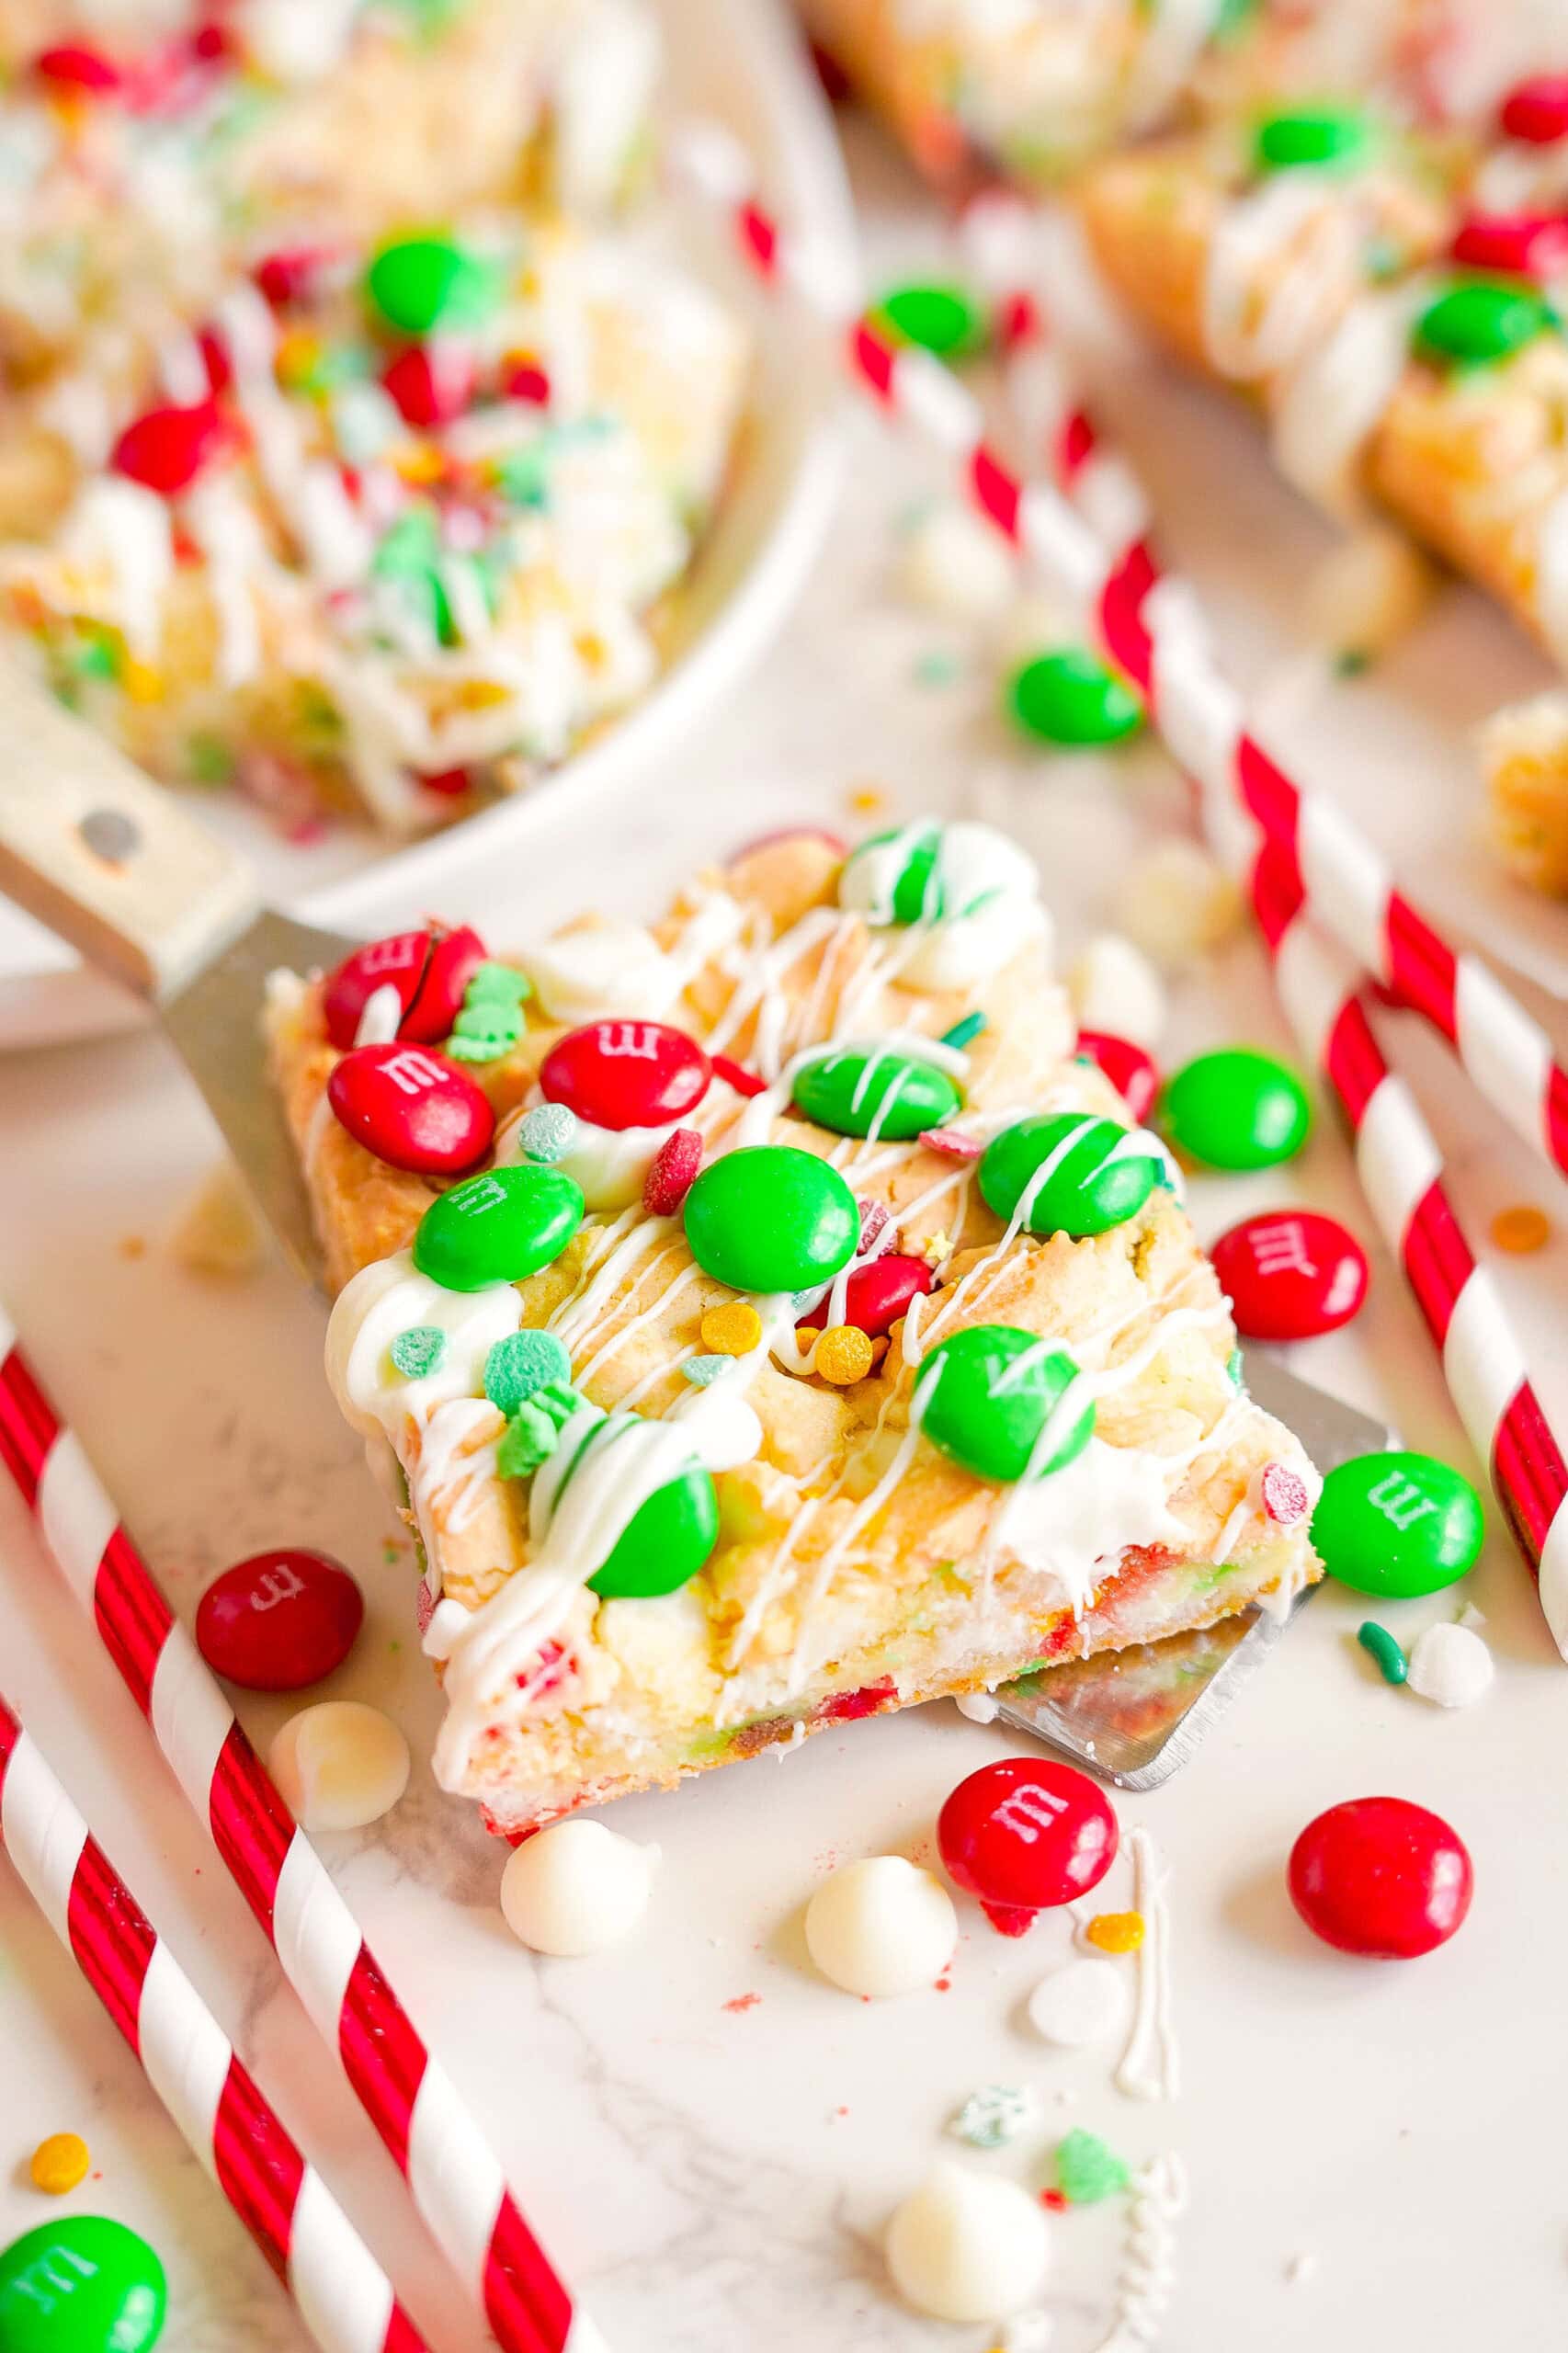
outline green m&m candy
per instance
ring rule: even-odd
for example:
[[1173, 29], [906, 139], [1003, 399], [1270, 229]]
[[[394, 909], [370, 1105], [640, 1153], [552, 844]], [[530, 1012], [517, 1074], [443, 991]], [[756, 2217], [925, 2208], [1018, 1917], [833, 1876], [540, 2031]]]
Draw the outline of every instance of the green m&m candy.
[[1021, 665], [1008, 679], [1006, 691], [1006, 707], [1022, 732], [1038, 740], [1062, 746], [1089, 746], [1124, 741], [1143, 725], [1143, 708], [1133, 689], [1118, 674], [1085, 649], [1067, 648], [1043, 654]]
[[1369, 144], [1368, 122], [1361, 114], [1348, 108], [1320, 107], [1284, 110], [1265, 118], [1257, 126], [1255, 142], [1255, 162], [1261, 172], [1304, 166], [1346, 165], [1360, 160]]
[[1456, 282], [1426, 307], [1415, 322], [1412, 337], [1418, 355], [1443, 365], [1480, 366], [1503, 360], [1562, 324], [1551, 304], [1532, 287], [1519, 280], [1476, 278]]
[[915, 1393], [925, 1435], [951, 1459], [982, 1476], [1008, 1483], [1023, 1479], [1050, 1419], [1053, 1424], [1046, 1452], [1033, 1465], [1035, 1477], [1061, 1469], [1082, 1450], [1093, 1431], [1096, 1411], [1091, 1398], [1061, 1420], [1056, 1411], [1079, 1370], [1064, 1348], [1020, 1328], [998, 1324], [970, 1326], [939, 1343], [922, 1362], [915, 1376]]
[[1394, 1450], [1369, 1454], [1339, 1465], [1327, 1474], [1312, 1522], [1312, 1538], [1329, 1575], [1360, 1592], [1393, 1597], [1421, 1597], [1451, 1585], [1472, 1568], [1485, 1534], [1483, 1506], [1474, 1485], [1449, 1466], [1419, 1452]]
[[818, 1125], [843, 1135], [906, 1141], [945, 1122], [961, 1108], [961, 1093], [943, 1069], [895, 1049], [872, 1047], [831, 1051], [803, 1065], [793, 1079], [792, 1098], [795, 1106]]
[[[588, 1582], [591, 1590], [606, 1598], [653, 1597], [679, 1589], [705, 1565], [719, 1538], [719, 1512], [712, 1475], [699, 1461], [693, 1460], [654, 1488], [631, 1515], [614, 1546]], [[653, 1442], [659, 1426], [631, 1411], [578, 1416], [586, 1426], [579, 1438], [574, 1420], [566, 1437], [574, 1450], [560, 1471], [549, 1500], [551, 1516], [562, 1508], [574, 1481], [584, 1477], [602, 1478], [615, 1487], [637, 1476], [637, 1450]], [[540, 1475], [551, 1477], [553, 1464]]]
[[1006, 1222], [1026, 1203], [1022, 1223], [1032, 1233], [1083, 1236], [1103, 1233], [1136, 1215], [1165, 1172], [1165, 1162], [1132, 1132], [1111, 1120], [1084, 1112], [1027, 1118], [1000, 1131], [986, 1148], [979, 1165], [980, 1190], [989, 1208]]
[[436, 235], [395, 241], [383, 245], [373, 257], [367, 271], [366, 289], [370, 303], [387, 324], [409, 336], [424, 337], [438, 327], [447, 330], [474, 326], [497, 306], [503, 289], [502, 274], [494, 262], [476, 256], [449, 239]]
[[943, 358], [963, 358], [982, 349], [987, 338], [985, 317], [981, 308], [962, 288], [949, 282], [903, 285], [886, 293], [877, 307], [877, 317], [898, 341], [916, 346]]
[[42, 2224], [13, 2242], [0, 2256], [0, 2353], [148, 2353], [162, 2333], [166, 2305], [165, 2276], [157, 2254], [143, 2239], [116, 2221], [83, 2214]]
[[520, 1281], [553, 1261], [576, 1233], [585, 1211], [581, 1187], [562, 1170], [530, 1163], [498, 1166], [463, 1180], [438, 1197], [425, 1213], [415, 1236], [412, 1253], [415, 1267], [446, 1289], [462, 1292], [477, 1290], [491, 1283]]
[[1165, 1133], [1193, 1159], [1216, 1168], [1238, 1170], [1269, 1166], [1292, 1157], [1304, 1145], [1312, 1121], [1308, 1098], [1299, 1076], [1278, 1060], [1250, 1049], [1214, 1051], [1190, 1060], [1169, 1078], [1161, 1097], [1160, 1120]]
[[737, 1290], [766, 1293], [804, 1290], [829, 1281], [852, 1256], [858, 1244], [860, 1218], [855, 1197], [838, 1171], [812, 1154], [790, 1145], [745, 1147], [724, 1154], [703, 1168], [685, 1198], [684, 1228], [692, 1254], [704, 1271]]

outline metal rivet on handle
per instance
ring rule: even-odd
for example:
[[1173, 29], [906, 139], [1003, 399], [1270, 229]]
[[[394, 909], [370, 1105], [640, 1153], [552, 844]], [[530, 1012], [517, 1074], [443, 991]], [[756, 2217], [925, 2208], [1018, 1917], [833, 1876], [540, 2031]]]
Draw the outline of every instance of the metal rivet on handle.
[[141, 830], [134, 821], [117, 810], [99, 809], [89, 812], [80, 822], [77, 830], [85, 846], [97, 856], [111, 865], [124, 865], [141, 846]]

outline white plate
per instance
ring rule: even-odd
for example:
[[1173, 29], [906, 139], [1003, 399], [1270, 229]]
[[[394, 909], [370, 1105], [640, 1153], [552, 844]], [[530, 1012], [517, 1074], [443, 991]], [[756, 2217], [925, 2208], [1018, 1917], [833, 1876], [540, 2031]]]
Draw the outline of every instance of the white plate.
[[[390, 851], [379, 836], [341, 826], [314, 846], [283, 842], [251, 807], [231, 796], [199, 805], [203, 818], [246, 851], [267, 897], [311, 919], [368, 932], [443, 904], [465, 904], [562, 803], [602, 813], [608, 800], [642, 782], [772, 636], [824, 539], [842, 475], [842, 451], [826, 368], [809, 354], [785, 312], [758, 303], [752, 283], [718, 239], [699, 259], [755, 320], [759, 353], [741, 465], [680, 598], [676, 642], [667, 668], [653, 693], [602, 739], [531, 791], [411, 846]], [[743, 138], [780, 211], [829, 256], [846, 259], [853, 243], [853, 215], [835, 132], [799, 37], [778, 0], [655, 0], [667, 41], [665, 106], [674, 119], [700, 115], [724, 121]], [[62, 1041], [125, 1027], [142, 1017], [137, 1001], [82, 966], [52, 935], [0, 900], [0, 1050]]]

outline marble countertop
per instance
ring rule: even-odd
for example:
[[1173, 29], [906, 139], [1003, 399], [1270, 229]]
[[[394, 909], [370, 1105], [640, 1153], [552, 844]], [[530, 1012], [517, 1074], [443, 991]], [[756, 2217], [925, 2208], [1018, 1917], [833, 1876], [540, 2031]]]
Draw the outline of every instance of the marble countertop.
[[[1365, 1607], [1325, 1591], [1176, 1781], [1118, 1810], [1152, 1832], [1168, 1870], [1181, 2089], [1168, 2104], [1122, 2099], [1103, 2053], [1054, 2054], [1020, 2023], [1027, 1993], [1069, 1947], [1065, 1915], [1006, 1943], [967, 1905], [949, 1990], [866, 2006], [828, 1988], [804, 1961], [801, 1906], [834, 1861], [889, 1849], [927, 1857], [937, 1806], [957, 1779], [1015, 1744], [942, 1706], [849, 1728], [617, 1811], [616, 1825], [664, 1850], [647, 1931], [629, 1949], [585, 1962], [537, 1961], [511, 1940], [496, 1908], [503, 1852], [427, 1773], [437, 1701], [414, 1639], [412, 1563], [321, 1377], [322, 1308], [279, 1264], [227, 1283], [185, 1272], [165, 1245], [170, 1217], [214, 1156], [214, 1137], [162, 1045], [145, 1033], [0, 1062], [0, 1294], [183, 1613], [227, 1562], [268, 1544], [317, 1544], [352, 1565], [370, 1605], [359, 1646], [328, 1689], [390, 1709], [419, 1759], [406, 1801], [372, 1831], [319, 1841], [410, 2008], [484, 2121], [540, 2230], [580, 2280], [616, 2353], [983, 2353], [996, 2333], [920, 2323], [886, 2291], [876, 2241], [891, 2205], [944, 2150], [943, 2122], [980, 2083], [1028, 2084], [1044, 2102], [1041, 2131], [982, 2163], [1038, 2184], [1048, 2145], [1082, 2123], [1132, 2160], [1179, 2151], [1190, 2177], [1165, 2353], [1377, 2353], [1559, 2342], [1568, 2292], [1568, 2203], [1558, 2155], [1568, 2088], [1560, 2000], [1568, 1897], [1558, 1833], [1567, 1688], [1507, 1538], [1496, 1530], [1470, 1586], [1500, 1672], [1483, 1705], [1451, 1717], [1381, 1683], [1351, 1638]], [[1156, 757], [1047, 762], [1005, 745], [989, 672], [962, 633], [896, 606], [884, 587], [892, 519], [934, 477], [858, 414], [840, 529], [790, 631], [745, 693], [605, 830], [556, 810], [478, 915], [502, 942], [588, 903], [646, 910], [706, 853], [797, 817], [845, 823], [851, 790], [875, 785], [896, 811], [979, 809], [1014, 824], [1042, 860], [1066, 946], [1106, 920], [1132, 846], [1180, 816], [1180, 794]], [[437, 2353], [482, 2343], [366, 2124], [335, 2075], [10, 1492], [0, 1494], [0, 1679], [189, 1971], [402, 2287]], [[1378, 676], [1303, 700], [1298, 589], [1325, 535], [1270, 483], [1241, 422], [1112, 343], [1098, 354], [1109, 402], [1158, 480], [1174, 541], [1216, 594], [1242, 670], [1289, 682], [1281, 716], [1335, 789], [1361, 790], [1381, 829], [1430, 845], [1425, 768], [1400, 750], [1454, 728], [1532, 660], [1459, 590]], [[306, 2342], [291, 2310], [4, 1866], [0, 1867], [0, 2243], [58, 2212], [26, 2179], [35, 2141], [68, 2128], [89, 2139], [95, 2173], [68, 2208], [119, 2215], [156, 2244], [171, 2275], [167, 2353], [293, 2353]], [[1298, 1829], [1324, 1804], [1373, 1790], [1411, 1795], [1450, 1818], [1475, 1857], [1476, 1903], [1456, 1942], [1415, 1965], [1353, 1964], [1313, 1944], [1287, 1904], [1283, 1861]], [[1372, 1303], [1357, 1328], [1290, 1352], [1295, 1370], [1388, 1416], [1408, 1438], [1473, 1470], [1423, 1332], [1385, 1254], [1375, 1250]], [[1504, 1205], [1537, 1200], [1561, 1220], [1560, 1189], [1469, 1099], [1426, 1040], [1390, 1029], [1452, 1157], [1457, 1196], [1480, 1232]], [[1108, 2329], [1127, 2211], [1116, 2201], [1055, 2221], [1051, 2353], [1092, 2353]], [[1243, 939], [1176, 989], [1169, 1051], [1238, 1040], [1283, 1042], [1260, 955]], [[1290, 1197], [1335, 1211], [1369, 1233], [1329, 1116], [1300, 1164], [1277, 1175], [1194, 1187], [1201, 1233]], [[1568, 1239], [1497, 1269], [1532, 1343], [1548, 1402], [1568, 1410]], [[863, 167], [883, 253], [912, 260], [935, 251], [933, 216], [886, 165]], [[1438, 878], [1485, 930], [1510, 904], [1458, 850]], [[1381, 1612], [1404, 1639], [1454, 1604], [1441, 1596]], [[265, 1744], [285, 1704], [242, 1697], [245, 1724]], [[1546, 954], [1562, 918], [1532, 908], [1520, 930]], [[1129, 1902], [1119, 1861], [1104, 1898]]]

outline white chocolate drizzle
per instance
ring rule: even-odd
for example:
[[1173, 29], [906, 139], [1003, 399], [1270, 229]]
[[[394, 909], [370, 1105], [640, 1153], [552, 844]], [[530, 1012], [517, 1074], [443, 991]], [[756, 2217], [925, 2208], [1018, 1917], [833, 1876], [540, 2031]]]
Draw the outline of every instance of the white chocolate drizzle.
[[1165, 2315], [1176, 2279], [1174, 2224], [1187, 2208], [1188, 2191], [1184, 2165], [1175, 2152], [1152, 2158], [1134, 2177], [1125, 2250], [1118, 2282], [1117, 2300], [1110, 2328], [1093, 2353], [1150, 2353]]
[[1179, 2056], [1171, 2013], [1169, 1915], [1165, 1898], [1166, 1874], [1151, 1835], [1140, 1825], [1127, 1838], [1134, 1872], [1133, 1906], [1144, 1919], [1144, 1936], [1137, 1953], [1137, 1991], [1128, 2041], [1113, 2079], [1126, 2097], [1145, 2100], [1171, 2100], [1179, 2090]]

